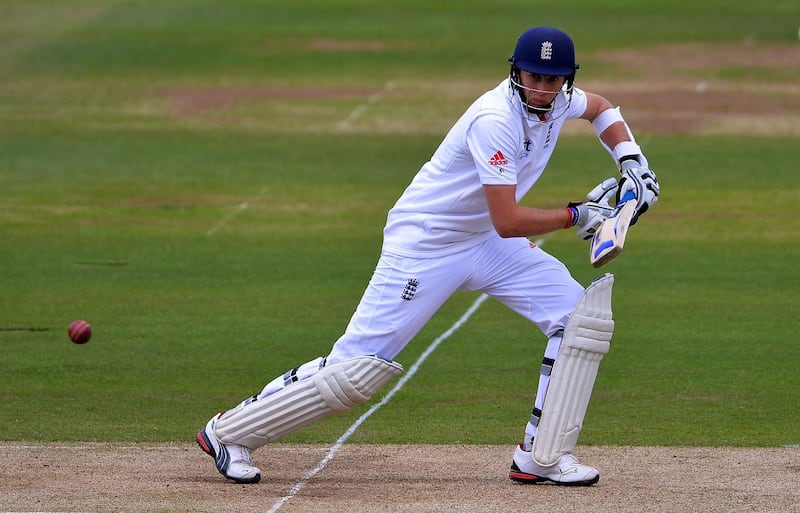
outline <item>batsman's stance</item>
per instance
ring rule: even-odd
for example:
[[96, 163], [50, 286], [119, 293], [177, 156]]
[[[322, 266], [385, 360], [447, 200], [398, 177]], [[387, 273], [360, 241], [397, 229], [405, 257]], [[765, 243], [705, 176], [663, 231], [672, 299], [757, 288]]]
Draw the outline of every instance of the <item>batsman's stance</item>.
[[[344, 412], [368, 400], [381, 387], [404, 370], [394, 359], [445, 301], [457, 291], [483, 291], [534, 323], [547, 337], [534, 406], [521, 443], [515, 448], [509, 478], [524, 483], [552, 482], [563, 485], [591, 485], [599, 480], [598, 470], [579, 463], [573, 454], [601, 358], [608, 351], [614, 323], [611, 317], [612, 275], [603, 275], [584, 290], [562, 263], [525, 238], [575, 226], [578, 236], [587, 240], [610, 213], [609, 198], [634, 191], [637, 203], [635, 220], [657, 202], [660, 186], [618, 108], [603, 97], [574, 87], [577, 66], [573, 42], [566, 33], [551, 27], [533, 27], [522, 34], [510, 59], [510, 76], [475, 101], [451, 129], [430, 160], [424, 164], [388, 215], [381, 254], [373, 275], [343, 335], [335, 343], [327, 356], [309, 361], [272, 380], [260, 392], [227, 411], [214, 415], [196, 437], [201, 448], [214, 458], [218, 472], [238, 483], [258, 483], [262, 472], [252, 463], [250, 452], [334, 412]], [[517, 204], [543, 174], [565, 120], [579, 118], [591, 122], [601, 142], [616, 162], [622, 178], [605, 180], [587, 194], [588, 201], [568, 204], [564, 209], [536, 209]]]

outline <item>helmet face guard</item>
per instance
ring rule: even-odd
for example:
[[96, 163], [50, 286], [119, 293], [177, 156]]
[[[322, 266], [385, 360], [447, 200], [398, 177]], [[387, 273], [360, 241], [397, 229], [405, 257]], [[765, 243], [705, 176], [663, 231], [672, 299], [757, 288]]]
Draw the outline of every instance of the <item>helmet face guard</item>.
[[555, 100], [547, 107], [533, 106], [527, 103], [526, 91], [531, 89], [522, 86], [519, 75], [519, 71], [525, 71], [533, 74], [551, 76], [565, 76], [565, 85], [558, 94], [565, 94], [568, 105], [571, 97], [576, 72], [579, 67], [575, 62], [575, 53], [573, 41], [567, 34], [560, 30], [550, 27], [534, 27], [524, 32], [518, 40], [514, 53], [509, 59], [511, 65], [510, 78], [511, 86], [516, 89], [523, 103], [529, 112], [542, 117], [553, 111]]

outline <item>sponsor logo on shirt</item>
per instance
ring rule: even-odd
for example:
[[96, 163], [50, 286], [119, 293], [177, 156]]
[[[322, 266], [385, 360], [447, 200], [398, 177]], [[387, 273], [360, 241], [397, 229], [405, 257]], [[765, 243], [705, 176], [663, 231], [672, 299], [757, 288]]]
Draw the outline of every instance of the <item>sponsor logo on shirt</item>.
[[501, 166], [508, 165], [509, 163], [508, 159], [504, 156], [502, 152], [498, 150], [489, 160], [488, 163], [491, 166]]

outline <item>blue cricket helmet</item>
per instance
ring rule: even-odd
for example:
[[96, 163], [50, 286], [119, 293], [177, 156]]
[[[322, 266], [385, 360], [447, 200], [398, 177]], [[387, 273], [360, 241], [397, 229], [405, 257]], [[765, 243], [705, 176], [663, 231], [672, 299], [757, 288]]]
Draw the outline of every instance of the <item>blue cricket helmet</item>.
[[519, 37], [515, 50], [509, 61], [515, 68], [536, 74], [568, 77], [568, 81], [571, 83], [579, 66], [575, 61], [575, 52], [573, 40], [564, 32], [553, 27], [541, 26], [528, 29]]

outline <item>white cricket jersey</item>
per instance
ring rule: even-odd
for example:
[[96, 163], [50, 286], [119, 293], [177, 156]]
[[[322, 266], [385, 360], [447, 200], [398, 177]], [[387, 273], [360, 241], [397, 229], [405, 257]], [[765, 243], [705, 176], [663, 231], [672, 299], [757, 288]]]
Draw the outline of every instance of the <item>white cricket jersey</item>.
[[[451, 129], [430, 160], [425, 163], [389, 213], [384, 232], [384, 251], [398, 255], [423, 258], [451, 254], [476, 245], [495, 235], [482, 185], [516, 185], [516, 200], [520, 201], [542, 174], [553, 152], [560, 130], [567, 119], [579, 118], [585, 111], [587, 104], [585, 93], [576, 87], [564, 114], [551, 121], [530, 120], [517, 93], [510, 88], [508, 78], [495, 88], [485, 93], [474, 102]], [[563, 112], [567, 99], [560, 93], [556, 99], [554, 112]]]

